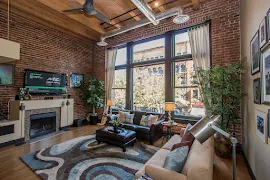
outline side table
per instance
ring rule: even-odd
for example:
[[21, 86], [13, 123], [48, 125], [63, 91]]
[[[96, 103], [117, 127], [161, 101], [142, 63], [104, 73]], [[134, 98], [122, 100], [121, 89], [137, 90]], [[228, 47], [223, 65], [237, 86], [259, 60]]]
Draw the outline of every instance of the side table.
[[162, 145], [165, 137], [167, 140], [168, 141], [172, 136], [172, 127], [178, 126], [177, 125], [177, 124], [175, 121], [172, 125], [170, 122], [164, 122], [162, 123], [163, 127], [166, 127], [167, 131], [166, 135], [165, 136], [162, 141]]

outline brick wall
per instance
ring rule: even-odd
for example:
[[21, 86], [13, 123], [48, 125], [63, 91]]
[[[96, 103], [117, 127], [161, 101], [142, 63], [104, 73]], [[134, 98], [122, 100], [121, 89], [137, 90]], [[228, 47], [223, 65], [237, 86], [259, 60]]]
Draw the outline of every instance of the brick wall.
[[[240, 11], [239, 7], [240, 5], [239, 0], [210, 0], [200, 4], [200, 10], [193, 10], [193, 7], [185, 9], [185, 12], [189, 15], [191, 19], [186, 23], [181, 25], [177, 25], [173, 23], [171, 18], [161, 21], [159, 25], [155, 26], [151, 24], [105, 40], [110, 44], [107, 48], [110, 47], [123, 44], [128, 42], [135, 41], [162, 34], [169, 31], [181, 29], [187, 27], [194, 25], [199, 24], [207, 20], [211, 20], [212, 51], [212, 65], [225, 65], [229, 63], [239, 62], [240, 58]], [[95, 65], [94, 72], [95, 76], [99, 78], [104, 80], [105, 76], [104, 74], [102, 75], [99, 73], [105, 71], [105, 48], [102, 48], [95, 45], [94, 48], [95, 49], [94, 60]], [[241, 124], [235, 127], [237, 137], [241, 142], [242, 131]]]
[[[45, 71], [68, 74], [71, 72], [85, 74], [85, 78], [92, 73], [93, 53], [92, 55], [93, 46], [93, 42], [91, 41], [79, 39], [44, 26], [14, 14], [10, 14], [10, 40], [15, 41], [21, 44], [21, 54], [20, 61], [11, 64], [16, 64], [15, 77], [15, 87], [0, 87], [0, 102], [5, 106], [5, 110], [7, 110], [7, 103], [9, 99], [14, 98], [18, 91], [18, 88], [23, 87], [25, 69], [29, 69]], [[80, 89], [68, 88], [68, 92], [75, 101], [74, 118], [84, 118], [87, 111], [87, 108], [79, 97]], [[0, 9], [0, 38], [7, 38], [7, 11]]]

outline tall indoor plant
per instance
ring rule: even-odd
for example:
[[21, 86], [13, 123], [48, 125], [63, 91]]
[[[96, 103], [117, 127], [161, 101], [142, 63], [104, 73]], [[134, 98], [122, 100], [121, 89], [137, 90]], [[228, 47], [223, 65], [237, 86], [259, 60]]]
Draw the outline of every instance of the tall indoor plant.
[[[239, 123], [240, 107], [240, 103], [242, 98], [245, 94], [241, 92], [242, 87], [241, 82], [241, 75], [244, 71], [243, 67], [243, 63], [237, 63], [224, 66], [215, 66], [207, 70], [205, 70], [198, 68], [197, 71], [197, 78], [202, 96], [202, 100], [205, 106], [208, 115], [222, 115], [220, 126], [223, 130], [228, 132], [233, 133], [233, 127]], [[231, 150], [231, 142], [221, 135], [216, 133], [215, 138], [215, 148], [216, 154], [222, 157], [225, 157], [229, 155]]]
[[85, 100], [88, 105], [93, 108], [90, 118], [90, 122], [91, 124], [95, 124], [97, 123], [98, 115], [96, 112], [96, 108], [99, 108], [104, 107], [104, 98], [105, 94], [104, 81], [99, 80], [95, 78], [92, 76], [90, 76], [88, 80], [88, 83], [82, 86], [82, 91], [81, 96], [83, 100]]

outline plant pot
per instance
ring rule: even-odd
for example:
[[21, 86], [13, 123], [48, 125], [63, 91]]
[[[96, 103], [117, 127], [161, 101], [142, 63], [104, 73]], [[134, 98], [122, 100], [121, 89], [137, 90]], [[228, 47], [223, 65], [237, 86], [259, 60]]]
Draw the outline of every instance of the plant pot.
[[98, 116], [96, 115], [91, 115], [90, 118], [90, 124], [92, 125], [96, 125], [98, 122]]
[[113, 126], [113, 129], [116, 134], [118, 131], [118, 126]]
[[214, 144], [215, 150], [216, 155], [223, 158], [227, 158], [231, 157], [232, 151], [232, 145], [230, 140], [224, 136], [218, 133], [217, 132], [214, 136], [215, 142], [215, 146]]

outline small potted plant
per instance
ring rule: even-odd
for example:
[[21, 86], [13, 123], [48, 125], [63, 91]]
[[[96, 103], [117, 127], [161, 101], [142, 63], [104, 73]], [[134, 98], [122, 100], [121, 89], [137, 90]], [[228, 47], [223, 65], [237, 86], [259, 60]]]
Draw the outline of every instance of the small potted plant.
[[98, 120], [98, 115], [96, 112], [96, 108], [100, 108], [104, 107], [104, 98], [105, 92], [104, 85], [104, 81], [99, 80], [95, 78], [92, 76], [90, 76], [87, 84], [83, 85], [82, 88], [81, 98], [91, 107], [92, 107], [92, 113], [90, 113], [90, 118], [87, 117], [87, 120], [91, 122], [89, 123], [93, 125], [97, 124]]
[[116, 132], [117, 133], [118, 132], [118, 128], [120, 124], [120, 121], [117, 119], [116, 119], [112, 121], [112, 125], [115, 133]]

